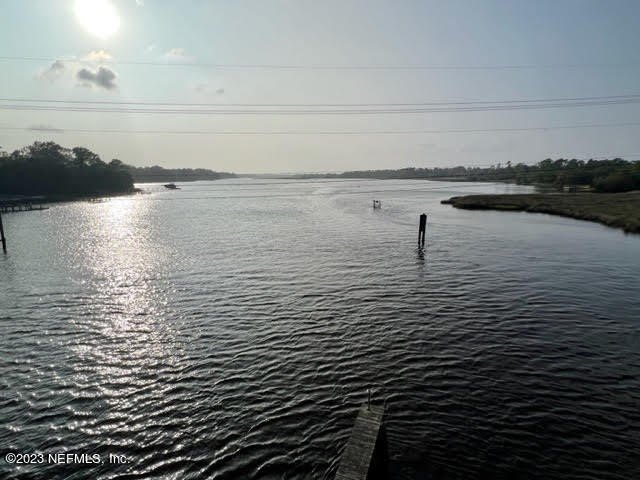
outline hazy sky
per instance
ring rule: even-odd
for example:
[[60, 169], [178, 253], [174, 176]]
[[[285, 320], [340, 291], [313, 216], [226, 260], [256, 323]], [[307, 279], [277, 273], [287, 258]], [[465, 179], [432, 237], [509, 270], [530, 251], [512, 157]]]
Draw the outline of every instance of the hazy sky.
[[[640, 95], [640, 1], [305, 1], [33, 0], [3, 0], [0, 34], [0, 146], [9, 151], [37, 140], [52, 140], [70, 147], [83, 144], [107, 159], [116, 158], [135, 165], [158, 164], [169, 167], [200, 167], [239, 172], [331, 171], [366, 168], [399, 168], [408, 166], [485, 165], [509, 161], [530, 163], [549, 157], [611, 157], [640, 158], [640, 126], [453, 133], [437, 131], [570, 126], [640, 122], [640, 103], [518, 110], [318, 115], [318, 108], [367, 109], [372, 107], [292, 107], [311, 109], [311, 114], [281, 114], [283, 107], [247, 107], [260, 110], [278, 108], [278, 114], [237, 114], [244, 107], [230, 106], [232, 114], [193, 114], [205, 104], [405, 104], [444, 102], [496, 101], [628, 95]], [[432, 133], [319, 135], [179, 134], [166, 132], [324, 132], [401, 131], [436, 130]], [[523, 68], [381, 68], [306, 68], [316, 66], [527, 67]], [[15, 110], [24, 105], [45, 106], [54, 110]], [[304, 67], [300, 68], [261, 68], [257, 65]], [[45, 103], [41, 100], [72, 101], [80, 103]], [[169, 102], [180, 105], [147, 105], [143, 103]], [[131, 111], [151, 108], [155, 113]]]

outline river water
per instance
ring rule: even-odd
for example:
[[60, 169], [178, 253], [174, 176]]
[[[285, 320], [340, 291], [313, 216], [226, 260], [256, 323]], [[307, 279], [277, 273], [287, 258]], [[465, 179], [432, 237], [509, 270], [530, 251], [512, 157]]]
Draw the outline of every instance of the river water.
[[[640, 238], [598, 224], [538, 214], [458, 210], [438, 202], [451, 196], [469, 193], [526, 192], [528, 187], [487, 184], [399, 181], [235, 179], [184, 184], [178, 192], [157, 185], [141, 185], [151, 193], [95, 203], [80, 202], [56, 205], [45, 211], [3, 215], [10, 253], [0, 257], [0, 452], [99, 454], [101, 463], [11, 465], [0, 459], [0, 478], [332, 479], [358, 409], [371, 387], [374, 402], [385, 405], [393, 475], [402, 479], [550, 478], [577, 479], [640, 479]], [[417, 250], [418, 215], [428, 213], [426, 252]], [[371, 209], [373, 198], [383, 200], [382, 210]]]

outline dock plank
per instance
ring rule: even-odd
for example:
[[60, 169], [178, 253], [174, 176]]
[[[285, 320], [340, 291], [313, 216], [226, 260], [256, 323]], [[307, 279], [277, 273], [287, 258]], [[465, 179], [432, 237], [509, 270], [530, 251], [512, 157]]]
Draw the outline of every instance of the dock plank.
[[383, 421], [384, 411], [383, 407], [372, 405], [368, 407], [364, 404], [360, 409], [349, 440], [342, 456], [335, 479], [340, 480], [370, 480], [384, 477], [382, 470], [385, 458], [377, 458], [385, 455], [386, 449], [383, 427]]

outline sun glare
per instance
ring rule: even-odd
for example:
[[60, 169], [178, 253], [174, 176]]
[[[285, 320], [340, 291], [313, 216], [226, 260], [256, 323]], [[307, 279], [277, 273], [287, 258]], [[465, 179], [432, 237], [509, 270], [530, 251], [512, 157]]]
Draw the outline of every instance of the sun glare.
[[109, 0], [76, 0], [75, 5], [75, 14], [78, 21], [88, 32], [100, 38], [105, 39], [109, 37], [118, 30], [120, 23], [120, 18], [115, 8]]

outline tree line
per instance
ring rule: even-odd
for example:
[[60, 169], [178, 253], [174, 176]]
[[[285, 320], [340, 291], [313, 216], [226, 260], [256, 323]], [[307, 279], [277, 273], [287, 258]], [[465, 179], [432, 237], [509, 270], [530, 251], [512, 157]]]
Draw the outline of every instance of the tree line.
[[107, 163], [91, 150], [82, 147], [66, 148], [54, 142], [34, 142], [33, 144], [14, 151], [10, 154], [0, 150], [0, 194], [41, 195], [56, 197], [68, 197], [94, 195], [128, 193], [134, 191], [133, 180], [124, 163], [118, 159], [114, 159]]
[[534, 165], [519, 163], [513, 166], [510, 161], [505, 164], [497, 164], [488, 168], [459, 166], [447, 168], [407, 168], [391, 170], [377, 170], [349, 171], [338, 174], [303, 175], [297, 177], [312, 178], [361, 178], [384, 179], [425, 179], [467, 181], [493, 181], [512, 182], [520, 184], [540, 184], [553, 185], [559, 189], [569, 186], [588, 186], [599, 192], [622, 192], [640, 189], [640, 161], [628, 161], [618, 158], [610, 160], [582, 160], [561, 158], [556, 160], [546, 159]]
[[234, 174], [217, 172], [205, 169], [166, 169], [158, 166], [148, 167], [136, 167], [128, 165], [117, 159], [105, 162], [95, 153], [84, 147], [65, 148], [54, 142], [35, 142], [32, 144], [9, 153], [0, 149], [0, 195], [40, 195], [64, 198], [86, 196], [130, 193], [134, 191], [134, 182], [143, 182], [213, 180], [235, 176]]
[[226, 178], [232, 178], [236, 176], [235, 174], [226, 172], [219, 172], [207, 169], [199, 168], [195, 169], [189, 168], [169, 169], [158, 166], [144, 167], [136, 167], [127, 165], [127, 169], [133, 178], [134, 182], [153, 182], [184, 181], [211, 180], [216, 180]]

